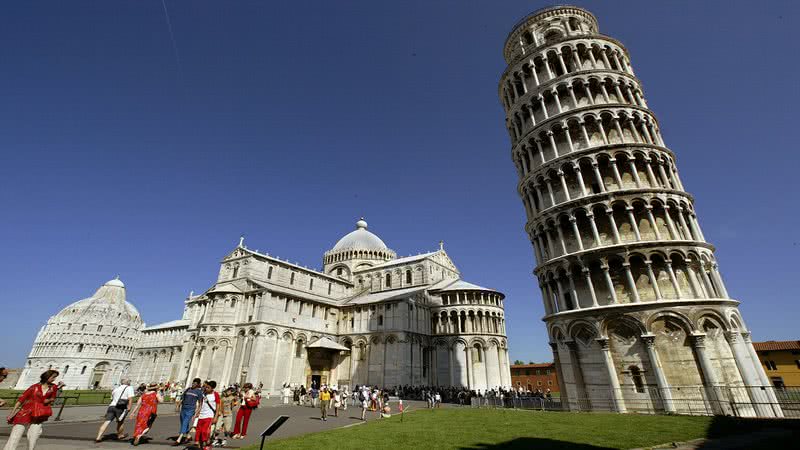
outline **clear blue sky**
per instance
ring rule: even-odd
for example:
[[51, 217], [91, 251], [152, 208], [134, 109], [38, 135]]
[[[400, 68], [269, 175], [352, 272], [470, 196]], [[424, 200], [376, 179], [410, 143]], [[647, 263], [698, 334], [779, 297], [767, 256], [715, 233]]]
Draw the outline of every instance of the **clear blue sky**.
[[[149, 324], [180, 318], [183, 299], [190, 290], [203, 291], [215, 281], [219, 261], [245, 232], [248, 246], [313, 267], [321, 266], [321, 256], [364, 215], [374, 231], [401, 256], [433, 249], [441, 238], [466, 280], [505, 291], [511, 359], [550, 360], [539, 289], [532, 276], [533, 252], [523, 231], [524, 215], [497, 92], [498, 77], [506, 67], [500, 51], [511, 26], [528, 12], [548, 4], [534, 1], [292, 2], [219, 2], [167, 0], [178, 58], [175, 53], [160, 0], [134, 1], [7, 2], [0, 17], [0, 277], [3, 332], [0, 365], [21, 366], [39, 327], [63, 306], [92, 294], [99, 285], [119, 273], [128, 287], [128, 296]], [[799, 103], [797, 27], [800, 17], [799, 2], [578, 2], [598, 15], [601, 31], [626, 43], [649, 103], [659, 118], [666, 142], [676, 152], [683, 183], [694, 196], [704, 234], [715, 246], [729, 292], [738, 299], [755, 339], [797, 339], [798, 167], [796, 108]]]

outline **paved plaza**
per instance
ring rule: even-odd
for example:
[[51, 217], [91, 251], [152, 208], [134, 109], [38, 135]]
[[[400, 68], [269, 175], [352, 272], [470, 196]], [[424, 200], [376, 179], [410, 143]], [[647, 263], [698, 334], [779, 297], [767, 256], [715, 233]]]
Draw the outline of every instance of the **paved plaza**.
[[[277, 439], [361, 424], [359, 407], [348, 407], [348, 411], [339, 411], [339, 417], [330, 416], [327, 422], [320, 421], [320, 412], [318, 408], [290, 405], [280, 405], [274, 397], [252, 414], [246, 439], [242, 440], [228, 439], [227, 448], [239, 448], [260, 442], [260, 433], [279, 416], [286, 415], [291, 418], [269, 439]], [[128, 441], [118, 442], [111, 438], [99, 444], [94, 442], [97, 431], [102, 421], [99, 417], [105, 410], [105, 406], [75, 407], [65, 409], [62, 422], [50, 421], [44, 425], [44, 431], [37, 448], [57, 450], [73, 450], [97, 448], [116, 448], [131, 447]], [[163, 404], [159, 409], [159, 416], [150, 432], [148, 446], [171, 446], [173, 439], [178, 433], [179, 423], [172, 404]], [[0, 428], [0, 444], [4, 444], [8, 436], [10, 427], [4, 423]], [[405, 402], [411, 410], [425, 407], [425, 402]], [[134, 421], [129, 419], [126, 423], [125, 433], [133, 432]], [[379, 420], [376, 412], [368, 412], [368, 420]], [[113, 423], [106, 435], [113, 436]], [[28, 442], [21, 442], [19, 449], [26, 448]], [[396, 403], [392, 402], [393, 412], [397, 410]]]

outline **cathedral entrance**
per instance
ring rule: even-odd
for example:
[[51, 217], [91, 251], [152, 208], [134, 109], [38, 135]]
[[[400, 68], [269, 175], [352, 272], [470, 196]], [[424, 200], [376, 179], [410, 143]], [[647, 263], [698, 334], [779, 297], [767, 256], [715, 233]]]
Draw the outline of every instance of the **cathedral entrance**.
[[335, 378], [336, 372], [336, 368], [339, 362], [339, 355], [350, 350], [327, 338], [321, 338], [307, 346], [307, 362], [305, 374], [306, 386], [319, 388], [323, 385], [335, 385], [337, 382]]

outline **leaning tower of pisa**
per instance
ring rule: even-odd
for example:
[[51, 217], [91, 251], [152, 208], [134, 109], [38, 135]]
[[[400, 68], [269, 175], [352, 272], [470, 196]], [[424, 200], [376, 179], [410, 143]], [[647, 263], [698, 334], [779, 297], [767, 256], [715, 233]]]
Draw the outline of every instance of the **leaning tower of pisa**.
[[730, 298], [718, 270], [713, 246], [706, 242], [696, 216], [693, 197], [686, 192], [677, 172], [674, 153], [666, 146], [657, 119], [646, 103], [641, 82], [633, 71], [629, 53], [619, 41], [599, 33], [596, 16], [578, 7], [562, 6], [538, 10], [515, 24], [502, 50], [508, 66], [500, 80], [499, 93], [512, 143], [511, 155], [519, 175], [518, 190], [528, 217], [525, 229], [531, 239], [537, 263], [534, 273], [541, 289], [548, 332], [561, 383], [562, 400], [571, 410], [658, 411], [698, 414], [781, 415], [768, 379], [758, 360], [735, 299]]

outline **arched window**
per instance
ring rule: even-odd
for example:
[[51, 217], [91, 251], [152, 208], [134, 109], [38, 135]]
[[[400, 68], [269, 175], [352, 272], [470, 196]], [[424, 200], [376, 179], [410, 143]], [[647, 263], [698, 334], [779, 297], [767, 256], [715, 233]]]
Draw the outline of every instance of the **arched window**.
[[303, 344], [303, 340], [298, 339], [296, 343], [295, 353], [295, 357], [298, 358], [302, 357]]
[[359, 348], [358, 357], [357, 359], [362, 361], [366, 360], [366, 348], [364, 343], [363, 342], [359, 344]]
[[111, 350], [111, 346], [109, 346], [111, 345], [107, 346], [105, 353], [108, 354], [109, 354], [110, 350]]
[[642, 374], [640, 369], [634, 365], [629, 368], [631, 374], [632, 380], [634, 384], [635, 390], [638, 393], [644, 393], [644, 384]]
[[293, 271], [290, 276], [290, 284], [293, 285], [294, 283], [295, 278], [295, 274]]
[[84, 324], [81, 327], [81, 331], [85, 331], [86, 330], [86, 326], [88, 325]]
[[230, 278], [236, 278], [238, 275], [239, 267], [238, 265], [233, 267], [232, 277]]
[[101, 332], [103, 328], [103, 326], [101, 325], [99, 325], [97, 331], [97, 332]]
[[271, 279], [273, 270], [273, 267], [271, 266], [269, 266], [267, 276], [268, 279]]
[[73, 324], [70, 323], [68, 324], [67, 325], [67, 330], [70, 330], [71, 329], [71, 325]]
[[63, 375], [66, 375], [68, 372], [70, 366], [68, 365], [66, 365], [64, 371]]
[[391, 288], [392, 287], [392, 283], [391, 274], [389, 273], [387, 273], [385, 278], [386, 282], [385, 283], [387, 288]]
[[343, 270], [340, 266], [338, 269], [337, 267], [337, 273], [336, 271], [337, 276], [341, 276], [343, 274]]
[[383, 324], [383, 317], [384, 316], [380, 315], [378, 317], [378, 326], [382, 326]]
[[79, 344], [78, 347], [77, 352], [82, 352], [84, 348], [84, 344]]
[[81, 375], [85, 374], [87, 367], [88, 366], [83, 366], [81, 370]]
[[350, 320], [350, 328], [353, 329], [354, 327], [354, 317], [351, 317]]
[[522, 35], [523, 41], [526, 45], [529, 45], [533, 43], [534, 42], [533, 37], [530, 31], [527, 31]]
[[406, 284], [412, 284], [412, 272], [411, 270], [407, 270], [406, 273]]

